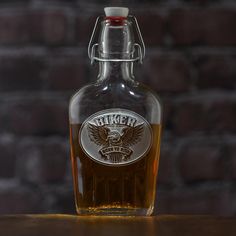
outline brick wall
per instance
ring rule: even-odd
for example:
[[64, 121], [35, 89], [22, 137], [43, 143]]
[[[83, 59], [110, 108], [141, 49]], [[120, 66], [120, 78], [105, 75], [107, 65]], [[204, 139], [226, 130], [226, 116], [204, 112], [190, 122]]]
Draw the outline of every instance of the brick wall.
[[0, 213], [30, 213], [47, 212], [74, 213], [74, 207], [69, 154], [67, 110], [69, 97], [73, 92], [86, 83], [95, 79], [95, 73], [89, 63], [86, 52], [89, 38], [96, 16], [102, 12], [103, 7], [109, 4], [130, 6], [131, 10], [138, 18], [147, 47], [147, 55], [143, 68], [138, 68], [137, 78], [154, 88], [161, 95], [164, 105], [164, 131], [162, 145], [157, 197], [156, 213], [180, 213], [231, 215], [236, 215], [236, 190], [235, 186], [236, 174], [236, 96], [235, 92], [236, 84], [236, 1], [190, 0], [109, 1], [61, 0], [13, 0], [0, 2], [0, 161]]

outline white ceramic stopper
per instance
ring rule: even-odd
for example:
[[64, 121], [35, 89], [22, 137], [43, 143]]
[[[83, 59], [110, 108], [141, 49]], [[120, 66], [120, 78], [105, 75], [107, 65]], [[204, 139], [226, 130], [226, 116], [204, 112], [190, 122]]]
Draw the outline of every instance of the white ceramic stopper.
[[110, 16], [116, 16], [123, 17], [127, 17], [129, 12], [129, 9], [124, 7], [106, 7], [104, 8], [105, 14], [105, 15], [109, 17]]

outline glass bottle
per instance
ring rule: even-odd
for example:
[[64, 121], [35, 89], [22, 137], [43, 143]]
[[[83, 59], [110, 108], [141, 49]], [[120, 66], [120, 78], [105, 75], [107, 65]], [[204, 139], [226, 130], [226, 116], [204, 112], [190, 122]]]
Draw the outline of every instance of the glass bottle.
[[[106, 15], [98, 18], [91, 39], [88, 50], [91, 61], [99, 63], [99, 73], [96, 82], [87, 85], [74, 94], [70, 101], [69, 110], [71, 156], [76, 208], [79, 215], [151, 215], [154, 206], [160, 147], [161, 115], [161, 106], [157, 95], [144, 85], [135, 80], [133, 73], [133, 63], [142, 62], [145, 52], [144, 43], [136, 19], [128, 14], [128, 8], [109, 7], [105, 9]], [[98, 42], [94, 43], [97, 34]], [[134, 41], [136, 35], [139, 42]]]

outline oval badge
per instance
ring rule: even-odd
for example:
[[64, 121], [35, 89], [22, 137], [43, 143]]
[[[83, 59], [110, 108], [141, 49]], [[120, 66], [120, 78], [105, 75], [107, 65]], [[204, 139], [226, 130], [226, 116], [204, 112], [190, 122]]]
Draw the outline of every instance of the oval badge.
[[92, 115], [85, 120], [82, 125], [79, 134], [79, 140], [84, 152], [92, 159], [95, 161], [105, 165], [116, 166], [126, 165], [135, 162], [144, 156], [150, 149], [152, 142], [152, 130], [148, 122], [143, 117], [136, 113], [130, 110], [115, 108], [117, 109], [109, 109], [100, 111]]

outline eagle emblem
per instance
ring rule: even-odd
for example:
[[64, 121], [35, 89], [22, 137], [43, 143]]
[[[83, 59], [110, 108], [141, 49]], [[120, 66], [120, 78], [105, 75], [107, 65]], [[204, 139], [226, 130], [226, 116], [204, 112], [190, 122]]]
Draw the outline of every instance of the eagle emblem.
[[105, 125], [98, 126], [89, 122], [88, 127], [88, 132], [90, 141], [94, 142], [97, 146], [103, 147], [98, 151], [103, 159], [112, 163], [121, 163], [129, 159], [133, 152], [130, 146], [136, 145], [141, 139], [143, 134], [144, 128], [144, 123], [132, 127], [128, 126], [122, 127], [118, 129], [110, 128]]

